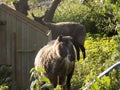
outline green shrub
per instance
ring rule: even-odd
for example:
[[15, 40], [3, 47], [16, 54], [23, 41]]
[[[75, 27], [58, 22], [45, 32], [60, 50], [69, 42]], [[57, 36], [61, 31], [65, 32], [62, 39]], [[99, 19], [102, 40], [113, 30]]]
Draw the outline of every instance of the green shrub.
[[0, 90], [9, 90], [8, 86], [2, 85], [0, 85]]
[[54, 17], [54, 21], [57, 22], [69, 21], [82, 22], [83, 16], [86, 15], [89, 10], [89, 8], [84, 5], [78, 0], [63, 0], [58, 7], [55, 13]]
[[[42, 73], [45, 73], [45, 70], [44, 69], [39, 67], [39, 68], [37, 68], [37, 70], [35, 68], [33, 68], [30, 70], [31, 76], [30, 79], [32, 82], [31, 82], [30, 90], [41, 90], [41, 88], [49, 88], [50, 90], [53, 90], [53, 86], [47, 77], [44, 76], [39, 77], [39, 73], [43, 72]], [[54, 88], [54, 90], [61, 90], [61, 86], [60, 85], [57, 85], [57, 87], [56, 88]], [[46, 84], [42, 85], [43, 83], [42, 82], [45, 82]], [[33, 80], [33, 79], [35, 79]], [[42, 86], [41, 85], [42, 85]]]
[[8, 86], [10, 89], [13, 85], [11, 84], [13, 84], [12, 75], [11, 77], [12, 73], [12, 66], [10, 65], [1, 64], [0, 67], [0, 90], [8, 90]]
[[89, 31], [91, 33], [98, 33], [102, 35], [103, 37], [103, 35], [112, 36], [112, 34], [117, 34], [116, 30], [116, 26], [119, 21], [120, 21], [120, 17], [119, 13], [120, 9], [118, 5], [116, 4], [120, 1], [116, 1], [116, 3], [114, 3], [114, 4], [108, 1], [103, 2], [103, 3], [98, 0], [88, 2], [86, 5], [82, 4], [79, 0], [74, 1], [72, 0], [64, 0], [64, 2], [63, 0], [57, 9], [55, 13], [54, 20], [55, 22], [66, 21], [73, 21], [83, 23], [86, 27], [88, 32]]
[[[119, 48], [119, 44], [116, 44], [120, 41], [120, 37], [118, 36], [116, 36], [112, 38], [101, 38], [97, 36], [93, 36], [96, 38], [94, 38], [89, 35], [90, 36], [86, 39], [85, 44], [87, 55], [86, 59], [85, 60], [81, 60], [78, 62], [76, 62], [75, 74], [74, 75], [72, 81], [74, 87], [74, 84], [79, 84], [81, 90], [83, 86], [85, 86], [86, 83], [91, 82], [95, 79], [96, 79], [96, 83], [93, 84], [90, 88], [91, 88], [90, 90], [118, 90], [118, 88], [120, 88], [118, 84], [119, 83], [120, 75], [120, 68], [117, 69], [117, 72], [116, 70], [112, 70], [107, 77], [103, 77], [102, 79], [97, 79], [96, 77], [102, 72], [120, 60], [120, 56], [119, 58], [120, 53], [118, 49]], [[108, 84], [105, 83], [107, 82]], [[115, 85], [115, 89], [114, 88]], [[95, 89], [96, 88], [98, 89]]]

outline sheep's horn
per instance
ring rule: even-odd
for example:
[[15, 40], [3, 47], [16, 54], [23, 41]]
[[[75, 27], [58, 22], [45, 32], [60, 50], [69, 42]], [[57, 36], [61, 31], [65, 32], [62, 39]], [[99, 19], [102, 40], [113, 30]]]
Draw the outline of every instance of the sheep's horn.
[[34, 17], [36, 16], [32, 13], [31, 12], [32, 17]]
[[[42, 20], [43, 19], [45, 15], [42, 16], [38, 18]], [[33, 18], [35, 18], [37, 17], [32, 13], [31, 14]]]

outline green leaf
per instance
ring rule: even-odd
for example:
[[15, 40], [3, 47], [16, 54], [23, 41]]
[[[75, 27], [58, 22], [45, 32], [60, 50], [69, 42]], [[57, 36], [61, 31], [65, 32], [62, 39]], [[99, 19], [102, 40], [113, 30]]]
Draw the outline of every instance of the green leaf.
[[36, 71], [45, 73], [45, 70], [43, 68], [39, 67], [38, 67]]
[[40, 80], [49, 84], [50, 84], [50, 80], [48, 78], [44, 76], [43, 75], [40, 79]]
[[35, 69], [36, 68], [31, 68], [30, 71], [31, 74]]
[[17, 0], [5, 0], [6, 3], [13, 2], [17, 2]]
[[99, 86], [98, 87], [97, 83], [93, 83], [95, 84], [92, 84], [92, 90], [98, 90]]

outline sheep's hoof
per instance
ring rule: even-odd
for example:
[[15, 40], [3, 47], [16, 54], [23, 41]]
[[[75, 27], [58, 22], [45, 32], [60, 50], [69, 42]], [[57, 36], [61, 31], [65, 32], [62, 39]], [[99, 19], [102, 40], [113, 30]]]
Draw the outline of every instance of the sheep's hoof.
[[60, 89], [65, 90], [70, 90], [70, 86], [64, 85], [60, 87], [62, 88]]

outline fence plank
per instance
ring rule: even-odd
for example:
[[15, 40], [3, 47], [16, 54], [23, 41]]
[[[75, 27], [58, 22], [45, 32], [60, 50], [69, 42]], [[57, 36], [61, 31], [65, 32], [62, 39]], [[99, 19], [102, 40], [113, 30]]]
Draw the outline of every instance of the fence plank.
[[[5, 64], [6, 62], [6, 30], [5, 25], [0, 25], [0, 64]], [[3, 14], [5, 14], [5, 13], [0, 11], [0, 16], [1, 14], [0, 19], [1, 20], [5, 20], [3, 19], [7, 16]]]

